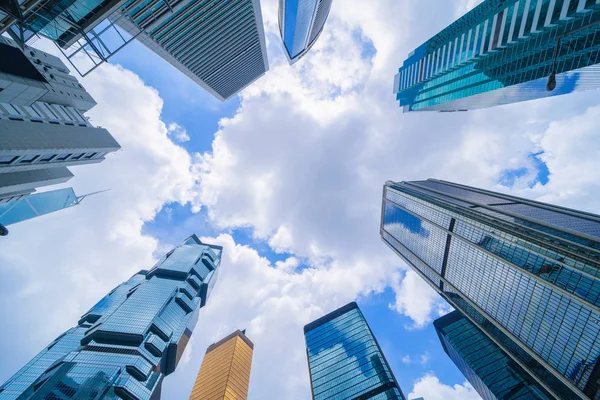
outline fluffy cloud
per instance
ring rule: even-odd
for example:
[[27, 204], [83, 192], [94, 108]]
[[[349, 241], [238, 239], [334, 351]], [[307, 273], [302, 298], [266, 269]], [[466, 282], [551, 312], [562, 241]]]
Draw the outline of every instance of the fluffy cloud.
[[185, 128], [181, 127], [181, 126], [174, 122], [172, 122], [167, 126], [168, 132], [169, 135], [173, 137], [176, 141], [181, 142], [185, 142], [190, 141], [190, 137]]
[[449, 386], [444, 384], [432, 373], [428, 373], [416, 382], [410, 394], [408, 394], [408, 398], [411, 399], [422, 397], [427, 400], [480, 400], [481, 398], [470, 384], [466, 382], [462, 385]]

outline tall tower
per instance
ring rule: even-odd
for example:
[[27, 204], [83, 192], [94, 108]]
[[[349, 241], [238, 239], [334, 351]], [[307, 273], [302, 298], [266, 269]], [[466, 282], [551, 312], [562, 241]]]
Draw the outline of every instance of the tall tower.
[[438, 180], [409, 182], [387, 182], [384, 187], [382, 217], [380, 231], [383, 241], [453, 306], [466, 316], [517, 364], [526, 371], [552, 396], [563, 399], [593, 399], [600, 394], [600, 259], [600, 216]]
[[5, 203], [0, 203], [0, 224], [5, 225], [10, 225], [43, 215], [51, 213], [77, 205], [81, 202], [82, 198], [77, 196], [72, 188], [63, 188], [30, 195], [18, 200], [12, 201]]
[[570, 93], [574, 91], [597, 88], [600, 71], [600, 55], [598, 48], [600, 40], [600, 3], [596, 0], [484, 0], [482, 3], [460, 18], [419, 47], [409, 55], [395, 77], [394, 92], [404, 111], [462, 111]]
[[103, 162], [107, 153], [118, 150], [120, 146], [105, 129], [92, 126], [83, 113], [96, 105], [95, 101], [69, 72], [65, 65], [58, 58], [39, 50], [27, 47], [22, 52], [11, 40], [0, 37], [0, 203], [18, 200], [33, 192], [39, 187], [67, 182], [73, 175], [66, 167]]
[[316, 42], [322, 32], [331, 8], [332, 0], [306, 0], [302, 1], [294, 0], [279, 0], [279, 25], [280, 33], [284, 46], [286, 55], [291, 65], [304, 56]]
[[514, 361], [492, 340], [459, 311], [456, 310], [434, 321], [434, 326], [445, 352], [451, 359], [484, 400], [509, 400], [513, 399], [550, 400], [554, 398], [520, 366]]
[[207, 350], [198, 375], [194, 385], [190, 400], [226, 400], [230, 399], [241, 400], [247, 400], [254, 344], [243, 332], [238, 330], [209, 346]]
[[343, 400], [348, 399], [359, 399], [363, 400], [372, 399], [406, 400], [382, 351], [357, 304], [352, 302], [304, 326], [312, 394], [314, 400], [335, 399]]
[[160, 398], [160, 390], [163, 378], [174, 371], [190, 338], [197, 321], [200, 308], [204, 306], [215, 282], [221, 258], [222, 247], [204, 244], [194, 235], [168, 253], [149, 271], [143, 270], [114, 289], [81, 317], [77, 325], [58, 337], [4, 384], [0, 388], [0, 400], [49, 398], [153, 400]]

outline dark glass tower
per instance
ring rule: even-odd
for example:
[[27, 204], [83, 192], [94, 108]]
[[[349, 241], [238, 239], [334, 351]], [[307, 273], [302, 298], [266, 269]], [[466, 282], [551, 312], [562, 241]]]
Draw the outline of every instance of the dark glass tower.
[[307, 350], [307, 354], [313, 399], [318, 400], [330, 399], [345, 400], [405, 400], [385, 357], [357, 304], [352, 302], [308, 324], [304, 328]]
[[434, 326], [439, 337], [444, 350], [484, 400], [518, 400], [536, 399], [551, 400], [552, 396], [540, 385], [520, 366], [515, 362], [497, 345], [465, 316], [458, 311], [454, 311], [434, 321]]
[[190, 338], [197, 321], [200, 308], [205, 305], [208, 296], [215, 282], [222, 251], [222, 247], [204, 244], [194, 235], [166, 255], [149, 271], [142, 270], [126, 282], [118, 286], [80, 318], [76, 326], [68, 330], [53, 341], [0, 388], [0, 399], [106, 399], [155, 400], [160, 398], [160, 390], [163, 378], [174, 371]]
[[560, 399], [595, 398], [600, 395], [600, 315], [600, 216], [438, 180], [400, 183], [388, 182], [384, 185], [381, 231], [382, 239], [453, 306], [462, 312], [550, 394]]
[[600, 51], [600, 3], [596, 0], [485, 0], [412, 52], [403, 64], [395, 78], [394, 93], [405, 111], [457, 111], [481, 108], [570, 93], [576, 91], [600, 87]]

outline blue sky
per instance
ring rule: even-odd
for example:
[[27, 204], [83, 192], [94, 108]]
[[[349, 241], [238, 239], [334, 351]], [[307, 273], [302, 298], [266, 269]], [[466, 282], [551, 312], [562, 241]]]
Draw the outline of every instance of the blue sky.
[[114, 287], [140, 269], [150, 267], [156, 259], [193, 232], [224, 248], [221, 274], [177, 371], [165, 380], [163, 399], [187, 398], [207, 346], [236, 329], [245, 328], [256, 344], [250, 390], [250, 399], [308, 399], [310, 394], [301, 326], [346, 303], [357, 300], [383, 348], [405, 394], [430, 400], [474, 399], [478, 397], [444, 353], [430, 322], [448, 309], [437, 295], [379, 240], [379, 226], [382, 184], [387, 180], [444, 179], [598, 213], [600, 188], [595, 172], [600, 168], [597, 121], [600, 116], [599, 101], [594, 91], [465, 113], [402, 113], [391, 91], [394, 73], [411, 51], [478, 2], [471, 0], [371, 0], [334, 0], [332, 12], [322, 35], [307, 57], [290, 67], [286, 62], [277, 32], [277, 0], [263, 0], [262, 4], [271, 70], [239, 96], [221, 104], [172, 67], [135, 42], [81, 81], [99, 104], [88, 113], [93, 123], [107, 128], [123, 147], [101, 164], [75, 168], [72, 184], [78, 194], [108, 188], [112, 189], [70, 209], [11, 226], [11, 235], [0, 243], [0, 312], [2, 316], [0, 382], [5, 380]]

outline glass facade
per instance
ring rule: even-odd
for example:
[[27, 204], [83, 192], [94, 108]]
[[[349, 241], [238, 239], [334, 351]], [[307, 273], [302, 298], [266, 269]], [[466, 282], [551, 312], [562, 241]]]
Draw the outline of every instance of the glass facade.
[[279, 24], [280, 32], [288, 59], [292, 64], [298, 60], [306, 54], [314, 44], [322, 31], [330, 11], [332, 0], [279, 0]]
[[50, 213], [74, 206], [79, 204], [79, 200], [72, 188], [66, 188], [30, 195], [21, 199], [0, 204], [0, 224], [9, 225]]
[[174, 371], [187, 344], [197, 321], [199, 309], [204, 305], [216, 278], [222, 251], [221, 247], [204, 244], [194, 235], [166, 255], [149, 271], [142, 270], [127, 281], [114, 289], [81, 317], [76, 326], [63, 333], [0, 387], [0, 399], [132, 399], [147, 400], [159, 398], [162, 379]]
[[152, 50], [210, 91], [221, 100], [228, 99], [263, 75], [268, 69], [268, 64], [260, 3], [256, 0], [227, 0], [221, 1], [199, 0], [175, 0], [167, 2], [150, 2], [143, 0], [127, 0], [119, 10], [126, 18], [119, 19], [116, 23], [134, 35], [138, 30], [144, 33], [136, 38]]
[[[486, 0], [415, 50], [404, 63], [395, 77], [394, 91], [405, 111], [461, 111], [565, 94], [580, 90], [593, 89], [599, 86], [600, 64], [600, 2], [593, 0]], [[556, 86], [549, 91], [546, 86], [552, 72], [556, 73]]]
[[247, 400], [254, 344], [246, 336], [244, 332], [238, 330], [216, 343], [208, 347], [189, 400], [223, 400], [228, 399]]
[[434, 321], [434, 326], [445, 352], [451, 359], [484, 400], [522, 400], [537, 399], [550, 400], [554, 398], [540, 385], [518, 364], [513, 360], [491, 339], [459, 311], [454, 311]]
[[464, 314], [496, 343], [549, 393], [556, 398], [597, 398], [600, 394], [600, 314], [598, 276], [600, 264], [600, 216], [437, 180], [389, 183], [384, 186], [381, 232], [382, 239], [452, 305]]
[[309, 324], [304, 327], [312, 393], [315, 400], [333, 399], [374, 400], [406, 400], [374, 336], [356, 303], [351, 303]]

